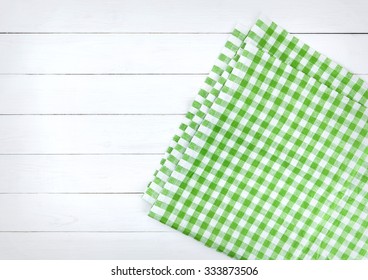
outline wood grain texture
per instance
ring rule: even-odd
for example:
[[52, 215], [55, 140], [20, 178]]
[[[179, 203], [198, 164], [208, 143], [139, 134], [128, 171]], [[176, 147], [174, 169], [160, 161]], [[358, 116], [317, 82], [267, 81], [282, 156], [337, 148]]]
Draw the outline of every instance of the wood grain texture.
[[219, 0], [189, 0], [185, 1], [147, 0], [81, 0], [77, 1], [69, 0], [60, 1], [54, 0], [13, 0], [9, 1], [2, 1], [0, 12], [0, 31], [9, 32], [229, 32], [236, 21], [252, 22], [262, 12], [286, 27], [292, 32], [368, 32], [367, 4], [365, 0], [312, 0], [308, 1], [300, 0], [264, 0], [260, 1], [240, 0], [223, 1]]
[[31, 233], [0, 233], [0, 259], [90, 259], [119, 259], [124, 260], [147, 259], [174, 259], [178, 260], [189, 259], [229, 259], [226, 255], [218, 253], [195, 240], [180, 233], [174, 232], [137, 232], [131, 233], [127, 232], [109, 233], [98, 232], [96, 233], [74, 232], [62, 233], [58, 232], [48, 233]]
[[183, 118], [181, 115], [129, 116], [88, 116], [40, 115], [27, 115], [23, 116], [13, 115], [5, 115], [0, 117], [0, 154], [59, 154], [130, 153], [164, 153], [167, 147]]
[[148, 184], [152, 176], [155, 169], [158, 168], [162, 155], [51, 155], [18, 155], [14, 156], [0, 156], [0, 176], [1, 180], [0, 189], [0, 194], [3, 193], [142, 193]]
[[213, 34], [209, 35], [197, 34], [179, 34], [175, 35], [159, 34], [74, 34], [53, 35], [0, 35], [0, 59], [4, 61], [0, 66], [0, 73], [40, 73], [73, 74], [90, 73], [94, 74], [139, 73], [207, 73], [226, 40], [227, 34]]
[[0, 114], [185, 114], [188, 110], [201, 85], [205, 79], [205, 75], [95, 75], [42, 75], [38, 76], [26, 75], [0, 75]]
[[[131, 73], [142, 74], [148, 73], [165, 74], [190, 74], [207, 73], [223, 46], [228, 34], [222, 34], [108, 34], [102, 35], [98, 34], [24, 35], [5, 35], [0, 35], [0, 74], [82, 74], [86, 73], [93, 74], [127, 74]], [[360, 74], [368, 74], [368, 36], [359, 34], [304, 34], [297, 36], [323, 53], [345, 66], [353, 72]]]
[[0, 197], [0, 231], [104, 231], [108, 232], [113, 231], [124, 231], [128, 232], [143, 231], [173, 231], [168, 227], [163, 225], [147, 216], [149, 208], [148, 204], [141, 199], [141, 195], [117, 195], [101, 194], [97, 195], [89, 194], [75, 194], [71, 195], [65, 194], [2, 194]]

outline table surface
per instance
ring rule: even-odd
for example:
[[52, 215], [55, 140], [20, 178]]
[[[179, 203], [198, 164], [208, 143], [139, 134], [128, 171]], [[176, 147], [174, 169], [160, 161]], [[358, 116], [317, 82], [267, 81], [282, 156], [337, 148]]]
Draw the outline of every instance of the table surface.
[[368, 2], [364, 0], [250, 1], [188, 0], [184, 1], [146, 0], [0, 0], [0, 259], [226, 259], [227, 257], [147, 217], [148, 205], [141, 200], [141, 195], [166, 148], [232, 28], [238, 22], [250, 25], [262, 12], [315, 48], [366, 79], [368, 72]]

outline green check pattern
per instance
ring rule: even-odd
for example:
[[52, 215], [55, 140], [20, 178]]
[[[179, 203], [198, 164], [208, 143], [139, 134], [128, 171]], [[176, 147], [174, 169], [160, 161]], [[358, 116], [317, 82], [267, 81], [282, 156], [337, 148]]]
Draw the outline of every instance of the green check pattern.
[[367, 122], [368, 112], [364, 107], [289, 66], [247, 44], [233, 72], [190, 143], [186, 152], [175, 169], [151, 210], [150, 216], [205, 243], [205, 244], [236, 258], [279, 259], [357, 258], [367, 256], [367, 166], [363, 164], [367, 147], [366, 137], [368, 129]]
[[296, 37], [288, 33], [287, 31], [268, 19], [259, 19], [249, 33], [246, 42], [252, 43], [260, 49], [265, 51], [284, 62], [310, 76], [334, 90], [347, 96], [368, 108], [368, 86], [363, 80], [355, 76], [350, 72], [330, 59], [316, 51], [306, 44], [302, 42]]
[[249, 32], [245, 27], [239, 25], [233, 32], [205, 82], [205, 86], [200, 91], [190, 110], [186, 116], [185, 122], [180, 126], [179, 131], [175, 136], [160, 164], [160, 168], [154, 173], [154, 178], [148, 187], [143, 197], [144, 199], [152, 204], [155, 200], [180, 159], [181, 159], [190, 140], [203, 120], [213, 102], [217, 97], [229, 74], [232, 70], [238, 58], [237, 52], [241, 52], [246, 44], [252, 44], [276, 57], [286, 63], [321, 82], [340, 93], [346, 95], [364, 106], [368, 107], [368, 87], [362, 79], [356, 77], [350, 72], [330, 59], [317, 52], [281, 27], [266, 18], [260, 18]]
[[187, 116], [186, 123], [175, 138], [145, 195], [145, 199], [153, 204], [149, 214], [153, 218], [198, 240], [210, 247], [237, 259], [362, 259], [368, 257], [368, 127], [367, 86], [345, 69], [318, 53], [272, 22], [265, 19], [259, 19], [249, 33], [234, 31], [218, 61], [207, 81]]

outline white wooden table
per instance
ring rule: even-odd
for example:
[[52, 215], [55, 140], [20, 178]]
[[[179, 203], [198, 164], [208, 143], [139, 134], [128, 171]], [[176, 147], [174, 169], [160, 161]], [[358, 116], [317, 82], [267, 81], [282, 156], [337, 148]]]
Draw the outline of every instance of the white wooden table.
[[219, 259], [227, 257], [207, 248], [195, 241], [162, 225], [146, 216], [148, 207], [140, 197], [169, 142], [232, 28], [239, 21], [249, 25], [263, 12], [302, 39], [363, 77], [368, 74], [368, 5], [366, 0], [314, 0], [304, 1], [286, 0], [280, 1], [264, 0], [254, 1], [184, 0], [180, 1], [150, 0], [0, 0], [0, 259], [23, 259]]

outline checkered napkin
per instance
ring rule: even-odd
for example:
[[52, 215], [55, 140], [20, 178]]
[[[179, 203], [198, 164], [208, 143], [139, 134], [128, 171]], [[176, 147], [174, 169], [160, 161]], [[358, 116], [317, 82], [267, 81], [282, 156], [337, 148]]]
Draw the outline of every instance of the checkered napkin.
[[363, 80], [356, 77], [351, 73], [342, 67], [303, 43], [273, 22], [266, 18], [260, 18], [249, 32], [244, 26], [239, 25], [235, 28], [225, 45], [215, 64], [187, 115], [184, 122], [180, 127], [178, 132], [173, 139], [160, 164], [160, 168], [154, 173], [154, 178], [148, 187], [143, 197], [149, 203], [153, 204], [165, 183], [184, 153], [188, 143], [211, 106], [232, 70], [238, 58], [237, 52], [240, 52], [246, 43], [250, 43], [269, 53], [299, 70], [311, 76], [335, 90], [348, 96], [367, 107], [368, 105], [368, 87], [364, 84]]
[[367, 188], [367, 92], [361, 80], [327, 58], [312, 50], [272, 22], [260, 19], [248, 34], [236, 30], [227, 44], [226, 50], [220, 57], [222, 68], [215, 66], [206, 83], [208, 87], [200, 92], [201, 97], [193, 105], [194, 110], [187, 115], [187, 124], [181, 127], [183, 137], [177, 136], [155, 177], [160, 179], [151, 193], [148, 188], [145, 196], [154, 204], [148, 215], [206, 244], [235, 258], [288, 259], [366, 258], [368, 249]]

